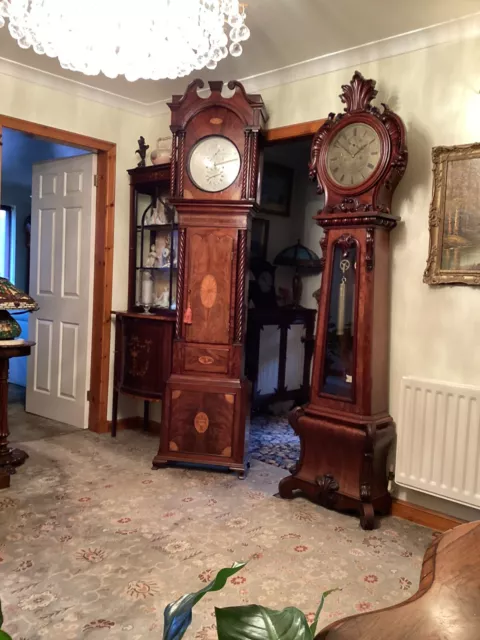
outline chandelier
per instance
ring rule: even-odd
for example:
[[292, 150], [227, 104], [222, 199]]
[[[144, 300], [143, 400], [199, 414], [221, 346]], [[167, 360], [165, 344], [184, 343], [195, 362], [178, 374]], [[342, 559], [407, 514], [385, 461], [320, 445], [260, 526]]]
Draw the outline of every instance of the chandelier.
[[218, 62], [229, 55], [237, 57], [242, 54], [242, 41], [249, 39], [250, 31], [245, 22], [245, 5], [235, 0], [114, 0], [0, 0], [0, 27], [4, 26], [7, 19], [9, 32], [23, 49], [33, 48], [36, 53], [58, 58], [63, 69], [82, 72], [87, 75], [97, 75], [101, 72], [111, 79], [123, 74], [127, 80], [149, 79], [156, 80], [186, 76], [195, 70], [216, 68]]

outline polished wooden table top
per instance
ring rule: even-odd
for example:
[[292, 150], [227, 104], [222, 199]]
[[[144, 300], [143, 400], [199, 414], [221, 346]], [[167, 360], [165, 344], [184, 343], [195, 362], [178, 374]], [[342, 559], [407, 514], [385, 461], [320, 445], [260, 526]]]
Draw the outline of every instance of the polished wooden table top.
[[357, 615], [332, 624], [317, 635], [315, 640], [480, 640], [480, 521], [459, 526], [443, 534], [435, 542], [427, 551], [424, 559], [419, 590], [412, 598], [396, 606], [370, 613]]

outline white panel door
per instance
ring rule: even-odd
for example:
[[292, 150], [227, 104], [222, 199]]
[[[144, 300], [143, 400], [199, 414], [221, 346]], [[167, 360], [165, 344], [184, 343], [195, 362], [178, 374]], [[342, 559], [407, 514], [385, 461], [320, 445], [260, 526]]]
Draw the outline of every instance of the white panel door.
[[35, 164], [33, 168], [30, 282], [30, 293], [41, 309], [29, 317], [29, 338], [37, 343], [28, 360], [26, 407], [28, 412], [82, 428], [87, 428], [88, 414], [87, 391], [89, 387], [90, 372], [94, 237], [95, 190], [93, 183], [96, 170], [96, 156], [91, 154]]

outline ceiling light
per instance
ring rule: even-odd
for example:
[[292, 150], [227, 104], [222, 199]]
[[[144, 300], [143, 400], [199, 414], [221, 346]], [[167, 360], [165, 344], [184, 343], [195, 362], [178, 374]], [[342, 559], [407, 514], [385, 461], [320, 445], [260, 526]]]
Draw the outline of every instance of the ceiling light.
[[249, 38], [251, 32], [245, 24], [245, 5], [235, 0], [113, 0], [0, 0], [0, 27], [4, 26], [7, 19], [10, 33], [22, 48], [32, 48], [36, 53], [58, 58], [63, 69], [79, 71], [87, 75], [96, 75], [101, 72], [111, 79], [123, 74], [129, 80], [175, 78], [184, 76], [206, 67], [212, 69], [229, 54], [236, 57], [242, 54], [241, 42]]

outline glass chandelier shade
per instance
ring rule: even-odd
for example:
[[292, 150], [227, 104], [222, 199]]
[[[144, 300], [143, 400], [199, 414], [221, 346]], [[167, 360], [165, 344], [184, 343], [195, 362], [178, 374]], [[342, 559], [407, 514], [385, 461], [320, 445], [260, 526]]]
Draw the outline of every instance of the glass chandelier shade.
[[2, 277], [0, 280], [0, 342], [13, 340], [19, 336], [21, 332], [21, 328], [15, 319], [10, 315], [9, 311], [28, 311], [30, 312], [38, 310], [38, 305], [30, 296], [18, 289], [7, 279]]
[[237, 57], [242, 54], [242, 42], [249, 38], [251, 32], [245, 23], [245, 6], [237, 0], [141, 0], [136, 3], [130, 0], [0, 0], [0, 27], [4, 26], [7, 19], [9, 32], [23, 49], [32, 48], [36, 53], [58, 58], [62, 68], [92, 75], [102, 73], [111, 79], [123, 74], [127, 80], [149, 79], [154, 80], [182, 77], [202, 68], [214, 69], [219, 61], [230, 55]]

